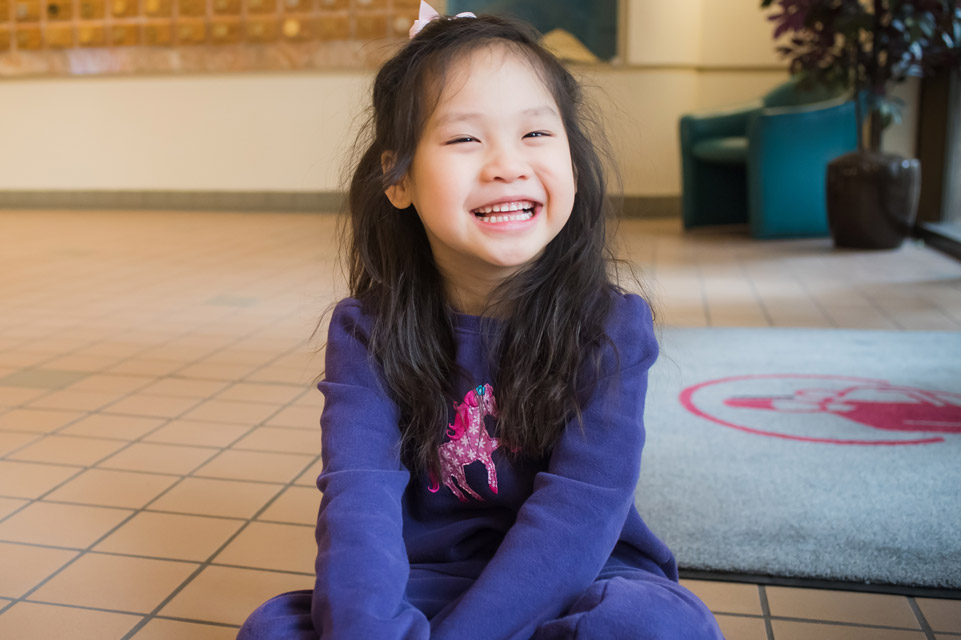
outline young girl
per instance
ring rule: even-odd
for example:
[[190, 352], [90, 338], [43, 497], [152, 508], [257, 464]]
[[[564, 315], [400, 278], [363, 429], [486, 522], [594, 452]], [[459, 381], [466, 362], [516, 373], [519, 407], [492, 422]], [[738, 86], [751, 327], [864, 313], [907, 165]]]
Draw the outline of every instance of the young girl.
[[323, 494], [318, 519], [315, 589], [276, 596], [253, 613], [241, 630], [239, 639], [557, 639], [722, 638], [713, 616], [697, 598], [678, 584], [674, 557], [643, 523], [633, 503], [644, 436], [642, 421], [647, 373], [657, 354], [650, 310], [642, 298], [622, 292], [611, 282], [605, 242], [606, 199], [602, 165], [581, 120], [581, 93], [574, 79], [527, 28], [497, 17], [431, 19], [378, 73], [373, 90], [372, 136], [349, 185], [351, 298], [339, 302], [330, 319], [324, 380], [318, 386], [327, 398], [321, 419], [324, 468], [317, 482]]

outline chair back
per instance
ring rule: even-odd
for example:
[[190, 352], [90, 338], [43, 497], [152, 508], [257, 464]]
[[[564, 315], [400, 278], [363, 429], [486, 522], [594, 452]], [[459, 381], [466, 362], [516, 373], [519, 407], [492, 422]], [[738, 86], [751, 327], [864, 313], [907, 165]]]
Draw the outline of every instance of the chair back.
[[844, 93], [843, 89], [825, 87], [818, 85], [808, 88], [802, 89], [799, 85], [800, 80], [798, 76], [793, 76], [790, 80], [776, 87], [765, 95], [762, 100], [765, 107], [784, 107], [799, 106], [833, 99], [839, 97]]

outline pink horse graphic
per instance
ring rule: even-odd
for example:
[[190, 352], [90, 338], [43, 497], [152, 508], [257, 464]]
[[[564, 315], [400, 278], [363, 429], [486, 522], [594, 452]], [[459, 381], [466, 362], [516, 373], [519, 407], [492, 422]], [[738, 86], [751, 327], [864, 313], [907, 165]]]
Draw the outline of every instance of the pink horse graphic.
[[[483, 384], [467, 392], [462, 403], [454, 403], [456, 416], [453, 424], [448, 427], [447, 433], [451, 439], [440, 447], [439, 451], [444, 485], [449, 488], [461, 502], [469, 502], [462, 490], [479, 501], [484, 501], [468, 484], [465, 473], [466, 467], [476, 461], [482, 461], [487, 470], [489, 488], [496, 495], [498, 491], [496, 469], [491, 455], [500, 446], [499, 439], [489, 435], [484, 423], [484, 416], [489, 415], [496, 418], [499, 414], [492, 388], [489, 384]], [[439, 489], [439, 483], [431, 472], [429, 490], [435, 494]]]

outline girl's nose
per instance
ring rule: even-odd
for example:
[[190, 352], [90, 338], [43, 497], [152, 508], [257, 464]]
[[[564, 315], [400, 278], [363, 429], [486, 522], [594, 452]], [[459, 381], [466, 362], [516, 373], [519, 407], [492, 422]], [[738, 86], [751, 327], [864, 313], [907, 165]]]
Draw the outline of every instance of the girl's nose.
[[530, 166], [523, 157], [516, 149], [505, 146], [492, 150], [486, 159], [482, 174], [482, 178], [486, 181], [510, 182], [528, 178], [530, 174]]

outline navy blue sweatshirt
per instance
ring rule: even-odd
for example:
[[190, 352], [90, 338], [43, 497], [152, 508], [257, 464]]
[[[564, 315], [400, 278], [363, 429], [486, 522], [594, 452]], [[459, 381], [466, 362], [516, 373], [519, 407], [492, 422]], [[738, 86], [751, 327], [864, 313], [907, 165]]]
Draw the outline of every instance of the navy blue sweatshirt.
[[[497, 391], [493, 386], [480, 317], [453, 314], [458, 363], [471, 377], [458, 382], [460, 398], [451, 415], [442, 452], [443, 478], [410, 473], [400, 460], [399, 410], [386, 393], [383, 378], [367, 347], [371, 321], [354, 298], [340, 301], [331, 318], [326, 355], [326, 375], [319, 387], [326, 397], [321, 419], [323, 468], [317, 484], [323, 494], [317, 525], [318, 554], [311, 616], [323, 639], [528, 639], [542, 622], [560, 617], [598, 577], [639, 569], [678, 579], [672, 552], [645, 527], [633, 503], [644, 439], [643, 414], [648, 370], [658, 356], [650, 309], [639, 296], [618, 294], [606, 327], [619, 353], [604, 349], [602, 377], [583, 411], [584, 431], [573, 420], [547, 458], [508, 463], [494, 432]], [[408, 578], [421, 570], [473, 580], [471, 584], [429, 617], [407, 597]], [[436, 598], [445, 598], [443, 581], [438, 581]]]

